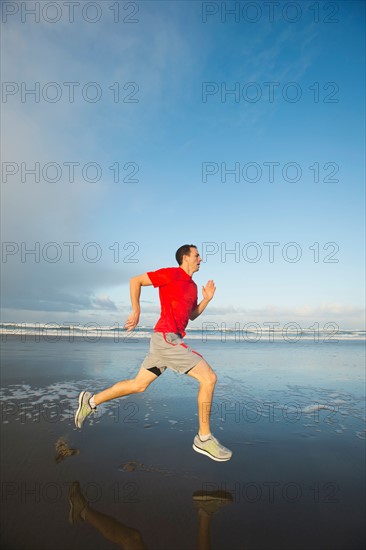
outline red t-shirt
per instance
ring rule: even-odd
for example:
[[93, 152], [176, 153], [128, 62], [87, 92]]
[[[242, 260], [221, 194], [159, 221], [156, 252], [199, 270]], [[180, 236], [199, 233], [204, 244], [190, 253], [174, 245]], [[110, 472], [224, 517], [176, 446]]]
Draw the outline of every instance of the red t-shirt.
[[188, 323], [191, 313], [197, 306], [197, 286], [190, 276], [180, 267], [174, 268], [163, 268], [156, 271], [147, 273], [154, 287], [159, 287], [159, 294], [161, 305], [161, 313], [160, 318], [154, 328], [155, 332], [172, 332], [181, 335], [181, 337], [185, 337], [185, 329]]

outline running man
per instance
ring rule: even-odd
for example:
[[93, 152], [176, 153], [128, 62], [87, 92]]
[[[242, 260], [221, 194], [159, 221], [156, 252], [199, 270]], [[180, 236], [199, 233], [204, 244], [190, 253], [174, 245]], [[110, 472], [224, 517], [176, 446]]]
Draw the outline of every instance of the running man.
[[197, 286], [192, 279], [192, 275], [199, 270], [201, 260], [196, 245], [183, 245], [176, 251], [176, 259], [179, 267], [165, 268], [133, 277], [130, 281], [130, 288], [132, 311], [125, 325], [128, 332], [132, 330], [138, 325], [140, 314], [140, 299], [141, 287], [152, 285], [159, 288], [159, 294], [161, 305], [161, 315], [154, 329], [150, 344], [150, 350], [143, 362], [139, 371], [134, 379], [122, 381], [95, 395], [87, 391], [82, 391], [79, 396], [79, 404], [75, 417], [76, 427], [81, 428], [85, 420], [96, 407], [102, 403], [127, 395], [144, 392], [151, 383], [164, 372], [167, 367], [179, 373], [187, 374], [199, 382], [198, 403], [199, 431], [194, 439], [193, 448], [196, 452], [201, 453], [216, 461], [229, 461], [233, 452], [221, 445], [210, 432], [210, 416], [214, 389], [217, 378], [213, 370], [200, 354], [187, 346], [183, 341], [188, 321], [196, 319], [205, 309], [214, 296], [216, 288], [213, 280], [209, 280], [202, 288], [203, 300], [197, 304]]

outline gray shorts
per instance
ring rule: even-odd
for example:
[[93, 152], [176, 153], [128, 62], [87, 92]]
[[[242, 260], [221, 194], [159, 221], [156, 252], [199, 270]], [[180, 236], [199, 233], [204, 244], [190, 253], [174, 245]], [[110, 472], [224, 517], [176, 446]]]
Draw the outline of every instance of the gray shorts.
[[181, 374], [186, 373], [198, 364], [203, 358], [200, 354], [187, 346], [179, 335], [172, 333], [154, 332], [151, 338], [150, 349], [141, 366], [146, 369], [151, 371], [158, 376], [164, 372], [167, 367]]

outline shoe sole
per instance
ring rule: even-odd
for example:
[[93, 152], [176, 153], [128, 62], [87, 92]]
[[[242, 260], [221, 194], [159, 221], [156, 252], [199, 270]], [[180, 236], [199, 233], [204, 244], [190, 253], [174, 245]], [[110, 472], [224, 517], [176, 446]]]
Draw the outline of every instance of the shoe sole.
[[81, 424], [79, 427], [78, 422], [78, 417], [81, 411], [83, 399], [86, 392], [87, 391], [84, 391], [79, 394], [79, 401], [78, 399], [79, 405], [77, 411], [75, 415], [75, 424], [77, 428], [81, 428], [82, 426]]
[[231, 493], [223, 490], [219, 490], [211, 492], [207, 491], [198, 491], [193, 493], [192, 497], [194, 501], [198, 503], [201, 502], [211, 502], [216, 501], [228, 503], [226, 502], [233, 502], [233, 497]]
[[207, 456], [213, 460], [221, 462], [228, 461], [232, 458], [232, 454], [230, 457], [226, 458], [218, 458], [213, 456], [213, 455], [206, 451], [194, 445], [193, 443], [192, 447], [195, 451], [204, 455]]

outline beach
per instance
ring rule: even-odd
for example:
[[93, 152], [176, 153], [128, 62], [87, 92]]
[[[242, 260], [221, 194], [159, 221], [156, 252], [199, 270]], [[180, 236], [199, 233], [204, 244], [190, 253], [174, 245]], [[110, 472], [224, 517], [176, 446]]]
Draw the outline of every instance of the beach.
[[[30, 332], [25, 338], [9, 335], [3, 339], [1, 380], [2, 440], [2, 548], [38, 550], [109, 549], [138, 544], [155, 550], [221, 548], [257, 550], [360, 549], [364, 547], [365, 487], [364, 470], [365, 450], [364, 339], [341, 339], [336, 342], [316, 341], [310, 338], [291, 342], [281, 339], [251, 342], [187, 336], [186, 343], [198, 350], [213, 367], [218, 376], [212, 412], [212, 433], [234, 453], [232, 459], [221, 464], [192, 451], [192, 443], [197, 430], [197, 384], [192, 378], [167, 371], [152, 384], [145, 393], [130, 396], [105, 404], [78, 431], [73, 424], [80, 390], [99, 391], [117, 381], [133, 377], [148, 350], [149, 341], [145, 333], [140, 338], [117, 341], [113, 338], [37, 338]], [[76, 482], [98, 521], [70, 522], [69, 489]], [[199, 491], [208, 493], [222, 491], [232, 495], [208, 508], [193, 496]]]

